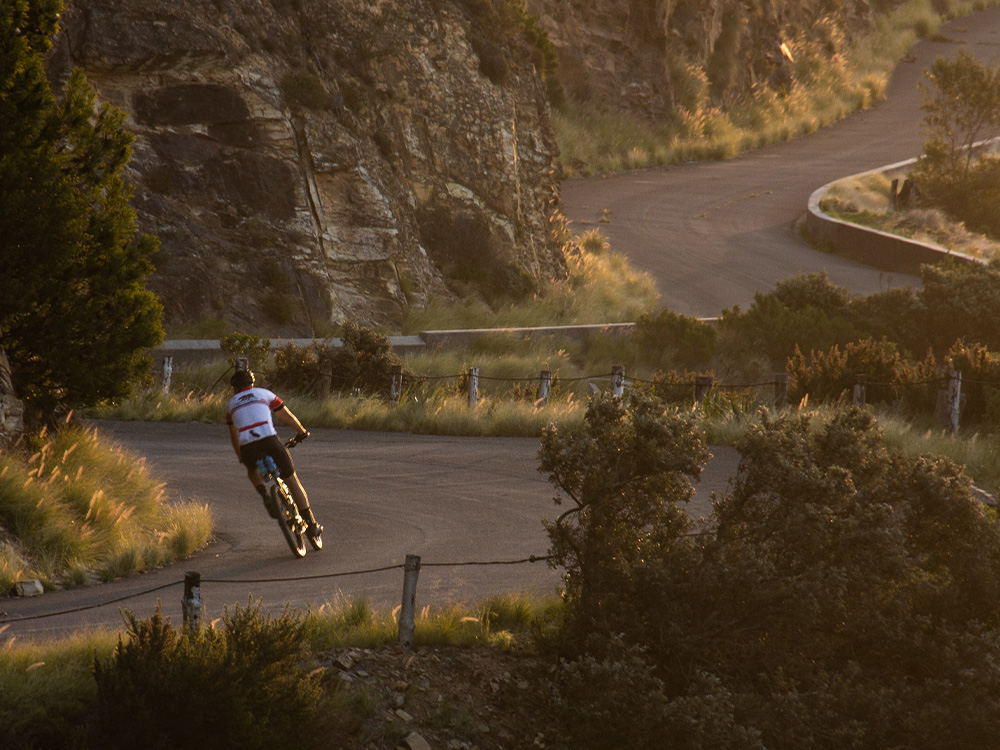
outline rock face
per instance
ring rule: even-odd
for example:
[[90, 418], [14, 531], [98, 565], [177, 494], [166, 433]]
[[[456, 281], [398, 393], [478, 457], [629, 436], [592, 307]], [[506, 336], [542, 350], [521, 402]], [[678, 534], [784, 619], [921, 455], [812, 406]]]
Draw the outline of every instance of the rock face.
[[399, 322], [406, 308], [469, 286], [487, 294], [525, 294], [541, 279], [564, 274], [563, 256], [549, 235], [549, 221], [558, 208], [559, 163], [543, 86], [533, 67], [533, 52], [517, 13], [498, 12], [490, 3], [458, 0], [68, 0], [49, 70], [58, 81], [74, 66], [84, 68], [99, 97], [125, 110], [136, 139], [130, 174], [140, 229], [158, 234], [162, 248], [150, 286], [160, 295], [170, 324], [220, 317], [234, 326], [264, 326], [301, 335], [326, 333], [331, 323], [350, 317], [367, 324]]
[[595, 108], [624, 110], [649, 120], [676, 117], [677, 109], [707, 100], [721, 107], [744, 96], [756, 86], [769, 83], [781, 85], [789, 72], [779, 45], [796, 40], [814, 46], [828, 56], [839, 55], [845, 40], [856, 30], [869, 27], [875, 15], [899, 4], [898, 0], [820, 0], [598, 0], [527, 0], [528, 8], [537, 15], [558, 53], [560, 82], [568, 98]]
[[23, 404], [15, 395], [12, 383], [9, 363], [6, 353], [0, 347], [0, 450], [4, 449], [18, 441], [24, 431], [24, 417]]

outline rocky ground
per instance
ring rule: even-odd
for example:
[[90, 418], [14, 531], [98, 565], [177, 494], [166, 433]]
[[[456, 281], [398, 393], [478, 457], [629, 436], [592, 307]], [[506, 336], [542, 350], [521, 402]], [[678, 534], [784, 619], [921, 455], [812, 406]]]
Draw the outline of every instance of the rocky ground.
[[354, 735], [352, 750], [396, 749], [413, 750], [501, 750], [554, 747], [548, 697], [556, 667], [555, 659], [517, 650], [504, 651], [488, 647], [430, 647], [405, 651], [400, 648], [360, 649], [351, 647], [324, 653], [323, 664], [361, 704], [376, 705], [373, 713]]

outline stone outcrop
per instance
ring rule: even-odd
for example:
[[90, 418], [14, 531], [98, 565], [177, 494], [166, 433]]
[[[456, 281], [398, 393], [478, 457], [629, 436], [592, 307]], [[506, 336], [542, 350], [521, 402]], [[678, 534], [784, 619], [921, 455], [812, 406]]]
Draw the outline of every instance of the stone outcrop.
[[23, 433], [24, 427], [24, 414], [23, 403], [17, 398], [12, 384], [10, 366], [6, 353], [0, 347], [0, 451], [17, 442]]
[[350, 317], [367, 324], [399, 322], [406, 308], [470, 287], [484, 293], [525, 294], [541, 279], [565, 273], [561, 252], [550, 237], [549, 222], [558, 207], [559, 164], [544, 88], [532, 65], [532, 50], [515, 14], [497, 14], [490, 4], [452, 0], [68, 0], [49, 73], [59, 81], [74, 65], [85, 70], [100, 99], [122, 107], [137, 138], [129, 175], [140, 228], [158, 235], [162, 247], [150, 285], [164, 301], [168, 321], [175, 324], [215, 317], [233, 324], [306, 335], [327, 333], [331, 323]]
[[780, 45], [798, 39], [807, 40], [828, 55], [840, 54], [844, 42], [854, 31], [868, 27], [879, 10], [885, 11], [898, 4], [897, 0], [870, 3], [865, 0], [835, 0], [817, 3], [810, 0], [599, 0], [527, 0], [528, 8], [539, 17], [539, 25], [546, 30], [558, 54], [560, 82], [568, 98], [596, 109], [625, 111], [651, 121], [674, 118], [679, 107], [690, 106], [696, 99], [706, 96], [720, 107], [743, 97], [757, 85], [783, 84], [789, 73]]

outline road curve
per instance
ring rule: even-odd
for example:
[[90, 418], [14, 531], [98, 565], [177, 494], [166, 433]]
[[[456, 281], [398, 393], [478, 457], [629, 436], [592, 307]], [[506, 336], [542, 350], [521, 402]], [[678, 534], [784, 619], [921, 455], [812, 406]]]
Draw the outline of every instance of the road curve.
[[[146, 618], [162, 600], [164, 613], [179, 623], [185, 571], [200, 572], [206, 618], [219, 618], [225, 606], [260, 598], [268, 610], [282, 609], [286, 602], [297, 608], [361, 597], [380, 607], [391, 608], [401, 603], [403, 574], [400, 567], [409, 553], [422, 557], [417, 593], [417, 607], [479, 601], [504, 592], [555, 593], [560, 583], [560, 573], [541, 562], [506, 565], [439, 565], [509, 561], [547, 555], [548, 541], [541, 520], [557, 516], [553, 488], [537, 469], [537, 438], [466, 438], [319, 429], [292, 454], [319, 519], [326, 527], [323, 550], [295, 559], [235, 460], [224, 425], [121, 422], [98, 422], [99, 432], [145, 458], [154, 474], [166, 481], [169, 496], [206, 502], [215, 514], [218, 539], [186, 561], [122, 581], [0, 601], [0, 618], [7, 626], [0, 638], [61, 636], [80, 629], [122, 626], [120, 607]], [[690, 508], [696, 515], [707, 515], [712, 491], [724, 491], [738, 459], [734, 449], [718, 447]], [[353, 574], [393, 566], [389, 571]]]
[[[813, 249], [796, 236], [795, 225], [804, 214], [809, 196], [816, 188], [841, 177], [915, 157], [921, 152], [924, 139], [918, 82], [936, 56], [951, 56], [960, 48], [995, 66], [1000, 56], [1000, 7], [945, 23], [934, 41], [919, 41], [898, 67], [887, 88], [886, 98], [868, 110], [855, 113], [829, 128], [722, 162], [696, 163], [602, 178], [575, 179], [564, 182], [562, 190], [565, 212], [577, 231], [597, 225], [606, 233], [614, 250], [627, 256], [635, 267], [651, 274], [657, 283], [663, 304], [676, 312], [696, 316], [714, 316], [734, 304], [746, 308], [756, 291], [770, 292], [776, 282], [800, 272], [828, 271], [831, 280], [856, 294], [867, 294], [892, 286], [920, 284], [918, 278], [903, 274], [889, 275], [848, 260]], [[610, 223], [599, 223], [603, 215], [610, 218]]]

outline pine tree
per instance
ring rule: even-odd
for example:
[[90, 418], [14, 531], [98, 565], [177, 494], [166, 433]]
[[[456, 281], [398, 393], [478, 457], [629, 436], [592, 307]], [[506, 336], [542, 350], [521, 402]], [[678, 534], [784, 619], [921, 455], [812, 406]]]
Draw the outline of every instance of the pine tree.
[[61, 100], [56, 97], [45, 74], [44, 58], [57, 31], [61, 0], [4, 0], [0, 8], [0, 186], [0, 342], [10, 357], [15, 387], [36, 416], [48, 417], [56, 407], [79, 407], [126, 395], [150, 365], [145, 351], [162, 340], [162, 307], [145, 285], [152, 268], [150, 257], [159, 247], [152, 235], [139, 235], [122, 171], [131, 155], [132, 136], [125, 129], [125, 114], [109, 104], [96, 105], [96, 97], [81, 71], [73, 71]]

